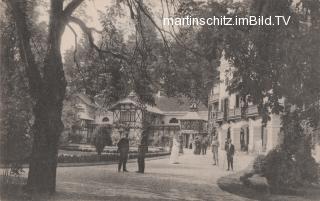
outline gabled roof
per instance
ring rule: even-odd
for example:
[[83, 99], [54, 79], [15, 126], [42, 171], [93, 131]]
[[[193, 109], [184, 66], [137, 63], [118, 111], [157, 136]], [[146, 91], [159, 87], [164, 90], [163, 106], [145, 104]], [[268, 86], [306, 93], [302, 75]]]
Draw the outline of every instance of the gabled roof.
[[93, 107], [97, 108], [100, 106], [93, 101], [86, 95], [81, 93], [77, 93], [79, 94], [74, 95], [83, 101], [84, 103]]
[[[190, 106], [192, 103], [192, 101], [185, 97], [181, 97], [177, 98], [173, 97], [168, 98], [170, 97], [160, 96], [162, 97], [155, 97], [155, 104], [160, 110], [164, 112], [167, 111], [188, 111], [190, 110]], [[198, 107], [198, 111], [206, 111], [209, 109], [203, 104], [199, 104]]]
[[89, 114], [84, 113], [80, 113], [79, 115], [79, 119], [89, 120], [93, 121], [95, 120], [88, 115]]
[[[111, 111], [115, 109], [118, 105], [125, 104], [131, 104], [135, 106], [139, 106], [139, 105], [136, 101], [132, 100], [129, 98], [125, 98], [120, 100], [119, 101], [110, 107], [110, 109]], [[154, 106], [146, 105], [146, 110], [149, 112], [159, 114], [163, 114], [163, 112], [158, 108]]]
[[160, 114], [164, 114], [163, 113], [159, 108], [153, 106], [147, 105], [146, 108], [146, 110], [152, 113]]

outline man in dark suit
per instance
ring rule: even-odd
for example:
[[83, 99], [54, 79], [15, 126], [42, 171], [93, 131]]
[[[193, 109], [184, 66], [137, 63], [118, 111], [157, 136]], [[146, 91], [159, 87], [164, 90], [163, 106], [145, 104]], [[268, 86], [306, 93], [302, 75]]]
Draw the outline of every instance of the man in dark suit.
[[225, 147], [226, 149], [227, 159], [228, 165], [228, 169], [226, 170], [230, 170], [230, 166], [233, 171], [233, 158], [235, 151], [234, 145], [232, 143], [231, 139], [228, 139], [228, 143]]
[[118, 146], [118, 150], [120, 154], [119, 158], [118, 171], [119, 173], [121, 170], [121, 166], [123, 166], [123, 170], [124, 172], [128, 172], [126, 168], [127, 158], [128, 160], [129, 145], [129, 141], [128, 136], [129, 132], [125, 130], [124, 137], [120, 139], [117, 145]]
[[142, 135], [141, 138], [140, 145], [138, 147], [138, 173], [144, 173], [145, 167], [145, 155], [148, 151], [148, 134], [147, 130], [144, 130], [141, 135]]
[[206, 155], [207, 148], [208, 144], [208, 140], [207, 136], [204, 136], [202, 139], [201, 143], [202, 155]]

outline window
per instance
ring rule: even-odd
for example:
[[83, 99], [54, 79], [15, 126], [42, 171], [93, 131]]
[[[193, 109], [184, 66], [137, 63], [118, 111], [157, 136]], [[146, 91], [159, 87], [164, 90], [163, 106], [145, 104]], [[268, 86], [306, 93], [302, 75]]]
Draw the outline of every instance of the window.
[[215, 102], [213, 105], [213, 111], [216, 111], [214, 112], [218, 111], [219, 107], [219, 102]]
[[121, 111], [120, 114], [120, 121], [127, 122], [131, 122], [135, 121], [135, 111]]
[[209, 120], [212, 119], [213, 119], [212, 116], [213, 111], [212, 110], [212, 105], [209, 105], [208, 113], [209, 115]]
[[169, 123], [178, 123], [178, 120], [175, 118], [171, 118], [169, 121]]
[[109, 122], [109, 118], [108, 117], [104, 117], [102, 120], [102, 122]]
[[240, 107], [240, 99], [239, 95], [236, 95], [236, 98], [235, 107], [238, 108]]

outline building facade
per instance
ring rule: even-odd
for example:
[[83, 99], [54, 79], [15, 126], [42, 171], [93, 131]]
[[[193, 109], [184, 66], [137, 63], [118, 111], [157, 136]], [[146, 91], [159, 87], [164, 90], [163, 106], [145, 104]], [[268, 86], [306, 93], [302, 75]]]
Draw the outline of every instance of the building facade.
[[[187, 147], [191, 141], [190, 133], [182, 132], [182, 124], [185, 120], [186, 115], [189, 113], [191, 102], [185, 98], [178, 99], [174, 98], [169, 98], [160, 94], [160, 91], [155, 97], [155, 106], [145, 105], [141, 105], [137, 99], [137, 97], [133, 91], [127, 97], [119, 101], [110, 108], [109, 110], [113, 112], [113, 137], [114, 141], [118, 141], [121, 135], [122, 129], [128, 129], [130, 142], [134, 145], [139, 143], [140, 134], [144, 128], [144, 122], [149, 126], [149, 145], [155, 146], [170, 147], [171, 141], [174, 135], [181, 134], [182, 136], [184, 146]], [[206, 106], [200, 105], [202, 111], [197, 111], [197, 117], [201, 118], [201, 122], [207, 122], [207, 115]], [[205, 132], [205, 128], [200, 131]]]
[[[221, 64], [219, 68], [220, 78], [218, 83], [214, 85], [209, 95], [208, 106], [208, 128], [209, 132], [217, 132], [220, 145], [223, 145], [227, 138], [231, 139], [237, 151], [250, 152], [266, 152], [274, 148], [279, 142], [281, 123], [279, 115], [275, 115], [271, 114], [271, 120], [267, 122], [267, 126], [263, 126], [262, 119], [259, 115], [258, 111], [258, 107], [245, 98], [241, 97], [235, 93], [231, 94], [226, 90], [232, 77], [233, 68], [223, 56], [221, 59]], [[220, 146], [221, 149], [224, 149], [224, 146]]]
[[[83, 137], [80, 143], [91, 143], [94, 136], [95, 130], [105, 126], [112, 128], [112, 140], [115, 145], [119, 140], [124, 130], [129, 130], [129, 137], [131, 145], [136, 145], [140, 142], [140, 137], [146, 123], [149, 128], [149, 144], [153, 146], [170, 147], [173, 135], [181, 134], [183, 139], [184, 147], [187, 147], [195, 136], [195, 133], [191, 134], [186, 131], [185, 127], [188, 126], [186, 122], [194, 122], [190, 119], [186, 119], [190, 114], [190, 109], [191, 101], [186, 98], [169, 98], [159, 93], [155, 95], [155, 105], [142, 105], [137, 98], [136, 93], [132, 92], [125, 98], [120, 100], [109, 108], [108, 109], [101, 106], [84, 94], [83, 93], [75, 95], [73, 99], [75, 102], [74, 106], [77, 120], [72, 132]], [[198, 109], [193, 116], [196, 116], [201, 123], [201, 133], [207, 133], [207, 121], [208, 113], [207, 108], [203, 105], [198, 105]], [[181, 130], [183, 121], [183, 133]]]
[[93, 139], [95, 130], [101, 127], [106, 126], [110, 127], [113, 122], [112, 113], [101, 106], [93, 100], [88, 97], [85, 93], [79, 93], [72, 96], [68, 102], [68, 103], [64, 104], [64, 113], [72, 113], [72, 118], [70, 115], [64, 118], [68, 120], [73, 119], [71, 129], [64, 130], [66, 138], [70, 138], [66, 140], [70, 142], [85, 143], [91, 143]]

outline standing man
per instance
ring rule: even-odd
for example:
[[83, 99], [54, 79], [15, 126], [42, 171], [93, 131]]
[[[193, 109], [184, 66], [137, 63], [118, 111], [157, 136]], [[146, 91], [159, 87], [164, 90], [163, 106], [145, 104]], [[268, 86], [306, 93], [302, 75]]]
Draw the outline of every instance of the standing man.
[[204, 136], [201, 141], [201, 143], [202, 155], [206, 155], [206, 152], [208, 144], [208, 140], [207, 136]]
[[228, 170], [227, 168], [228, 172], [230, 169], [230, 166], [232, 171], [233, 169], [233, 157], [235, 152], [234, 145], [232, 143], [231, 139], [228, 139], [228, 145], [226, 145], [226, 150], [228, 165]]
[[211, 143], [213, 156], [214, 165], [219, 165], [218, 154], [219, 143], [218, 138], [216, 134], [213, 135], [212, 145]]
[[145, 155], [148, 151], [148, 134], [147, 130], [144, 130], [141, 135], [142, 135], [141, 138], [140, 145], [138, 147], [138, 169], [137, 173], [144, 173], [145, 165]]
[[129, 131], [127, 130], [125, 130], [124, 137], [122, 137], [119, 141], [117, 145], [118, 146], [118, 150], [120, 153], [118, 168], [118, 172], [122, 171], [121, 170], [121, 166], [123, 166], [123, 172], [128, 172], [126, 168], [127, 158], [128, 160], [129, 145], [129, 141], [128, 137]]

